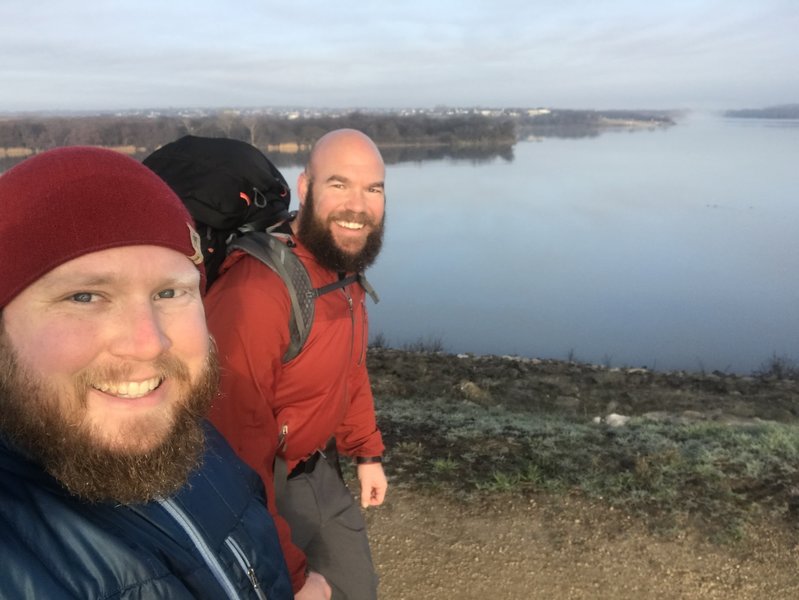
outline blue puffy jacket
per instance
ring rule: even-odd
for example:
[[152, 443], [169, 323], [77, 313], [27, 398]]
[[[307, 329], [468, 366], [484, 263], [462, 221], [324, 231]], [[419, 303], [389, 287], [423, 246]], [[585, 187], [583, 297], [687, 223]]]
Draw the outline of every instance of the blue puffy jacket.
[[187, 484], [172, 498], [131, 506], [86, 503], [69, 494], [51, 477], [0, 439], [0, 599], [177, 599], [192, 598], [215, 599], [251, 598], [281, 600], [294, 598], [272, 519], [266, 510], [259, 478], [236, 458], [221, 436], [209, 426], [207, 433], [207, 448], [202, 467], [193, 473]]

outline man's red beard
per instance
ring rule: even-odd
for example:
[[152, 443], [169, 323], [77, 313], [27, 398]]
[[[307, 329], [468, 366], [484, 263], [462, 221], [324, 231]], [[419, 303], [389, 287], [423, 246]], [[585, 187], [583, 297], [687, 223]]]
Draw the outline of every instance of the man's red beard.
[[[77, 407], [64, 408], [58, 399], [58, 391], [20, 365], [15, 352], [6, 334], [0, 328], [0, 434], [13, 446], [38, 464], [74, 495], [91, 502], [113, 502], [121, 504], [136, 504], [171, 495], [184, 485], [191, 471], [200, 465], [205, 443], [202, 421], [217, 390], [219, 369], [213, 347], [199, 380], [192, 385], [185, 363], [168, 355], [155, 364], [162, 374], [180, 383], [182, 394], [173, 411], [171, 424], [163, 438], [153, 443], [145, 451], [112, 449], [102, 445], [85, 422], [76, 425], [73, 418]], [[84, 376], [75, 381], [73, 393], [85, 410], [88, 385]], [[147, 436], [146, 422], [141, 427], [131, 426], [125, 436]]]
[[[313, 181], [309, 183], [304, 205], [299, 215], [297, 236], [322, 266], [331, 271], [339, 273], [360, 273], [373, 264], [381, 250], [385, 225], [385, 217], [378, 223], [371, 219], [366, 214], [349, 211], [330, 215], [325, 221], [316, 216], [312, 191]], [[351, 222], [363, 223], [371, 229], [361, 250], [353, 254], [341, 249], [336, 242], [331, 231], [331, 223], [338, 219]]]

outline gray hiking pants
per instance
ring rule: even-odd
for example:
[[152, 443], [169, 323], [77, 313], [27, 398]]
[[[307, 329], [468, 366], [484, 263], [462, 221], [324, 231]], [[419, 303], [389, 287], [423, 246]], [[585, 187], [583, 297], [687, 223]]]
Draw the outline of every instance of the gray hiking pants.
[[[332, 600], [372, 600], [377, 598], [377, 582], [367, 538], [366, 526], [359, 506], [334, 468], [324, 459], [319, 459], [312, 472], [289, 478], [284, 487], [276, 482], [276, 500], [278, 511], [291, 527], [292, 542], [306, 553], [309, 570], [318, 572], [324, 576], [332, 588]], [[276, 468], [276, 477], [281, 470]]]

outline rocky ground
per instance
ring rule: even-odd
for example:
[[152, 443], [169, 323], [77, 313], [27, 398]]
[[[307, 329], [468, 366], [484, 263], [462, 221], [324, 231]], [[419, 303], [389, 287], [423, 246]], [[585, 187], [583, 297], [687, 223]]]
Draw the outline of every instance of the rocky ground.
[[784, 376], [788, 370], [795, 371], [794, 367], [784, 366], [773, 369], [778, 373], [761, 376], [744, 376], [719, 372], [706, 373], [686, 372], [659, 372], [641, 368], [614, 368], [571, 362], [510, 357], [457, 355], [441, 353], [408, 352], [390, 349], [370, 349], [368, 363], [376, 397], [434, 398], [438, 397], [459, 398], [486, 406], [499, 405], [531, 412], [567, 414], [592, 418], [613, 413], [674, 421], [711, 420], [733, 423], [760, 419], [799, 423], [799, 381]]
[[[796, 521], [770, 515], [749, 526], [741, 542], [716, 544], [690, 525], [666, 535], [654, 532], [640, 516], [628, 515], [597, 500], [569, 494], [497, 494], [464, 500], [441, 491], [420, 490], [407, 475], [392, 477], [390, 460], [386, 467], [392, 486], [386, 504], [367, 513], [375, 560], [381, 579], [382, 600], [430, 598], [553, 599], [799, 599], [799, 530]], [[679, 423], [706, 420], [730, 424], [775, 421], [799, 424], [799, 384], [778, 372], [764, 377], [744, 377], [721, 373], [658, 373], [642, 369], [615, 369], [564, 362], [492, 357], [467, 357], [370, 349], [369, 364], [377, 399], [393, 397], [428, 399], [446, 396], [489, 407], [500, 403], [530, 410], [568, 414], [591, 420], [615, 414]], [[388, 426], [387, 445], [399, 443]], [[414, 433], [403, 429], [403, 443]]]

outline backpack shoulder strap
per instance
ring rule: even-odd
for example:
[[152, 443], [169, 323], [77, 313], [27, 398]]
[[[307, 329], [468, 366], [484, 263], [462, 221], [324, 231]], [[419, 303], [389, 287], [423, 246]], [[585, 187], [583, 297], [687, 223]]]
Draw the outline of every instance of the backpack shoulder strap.
[[357, 280], [364, 290], [372, 299], [375, 304], [379, 303], [379, 296], [376, 291], [370, 283], [366, 278], [364, 273], [362, 272], [357, 274]]
[[316, 294], [305, 267], [289, 247], [270, 234], [262, 232], [250, 232], [233, 240], [228, 246], [228, 253], [235, 249], [241, 250], [257, 259], [275, 272], [282, 280], [286, 286], [291, 304], [291, 314], [289, 326], [290, 334], [290, 345], [282, 359], [284, 364], [298, 355], [308, 337], [313, 322], [315, 305], [314, 301]]
[[342, 278], [335, 282], [319, 288], [314, 288], [306, 269], [300, 260], [288, 246], [273, 235], [265, 232], [250, 232], [231, 241], [227, 248], [228, 253], [236, 249], [243, 251], [257, 259], [275, 272], [282, 280], [286, 286], [292, 307], [289, 326], [290, 334], [290, 345], [282, 359], [284, 363], [290, 361], [298, 355], [307, 340], [314, 319], [315, 307], [315, 298], [345, 287], [357, 281], [376, 304], [380, 301], [376, 292], [362, 273]]

